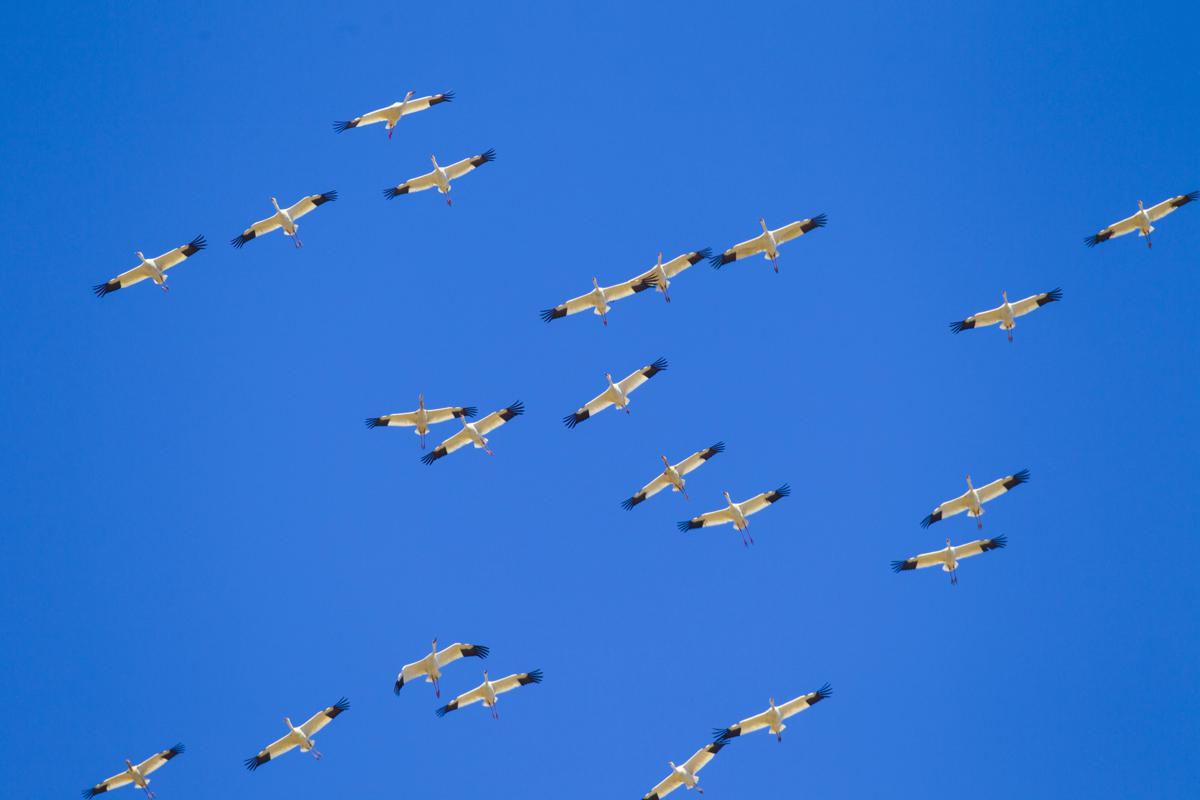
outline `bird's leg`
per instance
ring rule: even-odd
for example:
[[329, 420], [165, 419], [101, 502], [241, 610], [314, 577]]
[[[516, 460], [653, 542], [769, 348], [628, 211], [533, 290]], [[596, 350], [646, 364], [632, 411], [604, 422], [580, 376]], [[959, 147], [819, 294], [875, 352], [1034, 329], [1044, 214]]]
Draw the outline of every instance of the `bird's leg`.
[[392, 126], [388, 128], [388, 134], [387, 134], [389, 141], [392, 137], [394, 132], [394, 126]]
[[779, 274], [779, 269], [777, 261], [777, 256], [771, 256], [771, 260], [773, 265], [774, 272]]
[[426, 448], [426, 434], [422, 433], [419, 437], [421, 450]]
[[1013, 335], [1010, 330], [1008, 333], [1007, 338], [1010, 343], [1014, 342], [1013, 341]]
[[435, 691], [435, 696], [440, 699], [440, 679], [435, 679], [432, 681]]
[[317, 750], [314, 747], [311, 751], [314, 758], [318, 760], [322, 758], [322, 754]]
[[607, 315], [606, 313], [602, 313], [601, 315], [601, 319], [603, 326], [607, 327], [608, 325]]
[[447, 195], [446, 201], [448, 206], [452, 206], [453, 202], [451, 198]]

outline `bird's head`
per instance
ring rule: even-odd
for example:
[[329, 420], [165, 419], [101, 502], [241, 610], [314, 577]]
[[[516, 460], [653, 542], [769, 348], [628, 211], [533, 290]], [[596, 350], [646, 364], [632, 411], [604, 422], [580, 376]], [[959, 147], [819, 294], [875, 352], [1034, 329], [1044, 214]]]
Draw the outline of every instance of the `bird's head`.
[[723, 495], [727, 501], [727, 502], [732, 503], [732, 501], [730, 493], [726, 490], [727, 491], [723, 491]]
[[951, 547], [951, 538], [947, 537], [945, 541], [947, 547]]
[[414, 91], [413, 90], [409, 90], [406, 94], [404, 98], [405, 101], [408, 101], [414, 95]]
[[661, 453], [660, 457], [663, 463], [669, 467], [670, 463], [666, 455]]
[[489, 683], [488, 670], [485, 669], [483, 672], [484, 681]]
[[599, 288], [597, 276], [593, 276], [592, 279], [593, 287], [595, 288]]
[[658, 265], [662, 265], [662, 251], [660, 250], [657, 255], [657, 261]]
[[144, 261], [145, 259], [143, 251], [139, 251], [141, 250], [135, 252], [136, 257], [140, 260]]
[[669, 760], [668, 764], [672, 771], [673, 771], [677, 768], [674, 762]]
[[759, 221], [761, 226], [764, 231], [764, 232], [768, 230], [764, 217], [760, 217]]
[[1140, 210], [1144, 209], [1143, 202], [1140, 198], [1137, 202], [1139, 209]]
[[420, 395], [418, 397], [419, 407], [423, 408], [424, 406], [424, 401], [423, 392], [418, 394]]
[[968, 473], [965, 477], [967, 483], [970, 487], [972, 480], [970, 474]]
[[1002, 297], [1005, 302], [1007, 302], [1007, 294], [1006, 290], [1002, 290]]
[[773, 696], [769, 698], [769, 704], [771, 708], [775, 707]]
[[285, 723], [289, 728], [293, 728], [294, 727], [292, 723], [289, 716], [285, 716], [284, 715], [283, 720]]
[[611, 384], [612, 382], [612, 376], [611, 372], [606, 372], [605, 375], [607, 381]]
[[277, 208], [279, 207], [276, 197], [272, 196], [270, 200], [273, 206]]
[[133, 769], [133, 765], [131, 761], [127, 758], [123, 760], [125, 761], [124, 762], [131, 771]]
[[438, 166], [438, 164], [436, 160], [436, 156], [432, 154], [431, 154], [430, 158], [433, 165], [436, 169]]
[[437, 648], [437, 637], [433, 637], [431, 644], [432, 647], [435, 651]]

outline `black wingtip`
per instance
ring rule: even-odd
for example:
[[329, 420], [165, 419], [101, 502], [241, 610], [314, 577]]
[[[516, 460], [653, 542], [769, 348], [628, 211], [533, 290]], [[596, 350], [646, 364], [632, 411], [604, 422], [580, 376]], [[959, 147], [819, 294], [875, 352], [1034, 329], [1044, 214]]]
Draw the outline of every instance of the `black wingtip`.
[[821, 213], [811, 219], [811, 225], [815, 228], [825, 227], [827, 223], [827, 214]]
[[330, 190], [320, 194], [321, 202], [325, 202], [336, 201], [338, 198], [338, 194], [337, 190]]
[[440, 718], [445, 716], [449, 711], [453, 710], [449, 704], [440, 707], [435, 710], [436, 716]]
[[440, 102], [449, 102], [453, 100], [455, 96], [455, 91], [448, 91], [440, 93]]
[[485, 659], [490, 655], [490, 647], [483, 645], [474, 645], [473, 648], [472, 656]]
[[396, 187], [390, 187], [382, 191], [386, 199], [392, 199], [401, 194]]
[[932, 513], [926, 515], [921, 521], [921, 527], [927, 528], [939, 520], [935, 518]]
[[809, 702], [816, 702], [820, 700], [826, 699], [832, 695], [832, 688], [830, 683], [826, 682], [816, 691], [817, 698]]
[[207, 247], [207, 242], [204, 235], [200, 234], [195, 237], [186, 245], [196, 251], [202, 250]]
[[712, 734], [714, 738], [714, 743], [726, 743], [730, 740], [729, 731], [727, 728], [712, 728]]
[[719, 441], [711, 445], [707, 449], [715, 453], [721, 453], [725, 451], [726, 446], [723, 441]]
[[106, 282], [104, 283], [95, 285], [92, 289], [97, 297], [103, 297], [121, 288], [119, 283], [114, 283]]
[[631, 510], [645, 500], [647, 498], [639, 493], [620, 502], [620, 506], [627, 511]]
[[82, 790], [81, 795], [85, 800], [90, 800], [96, 796], [97, 794], [94, 787]]
[[473, 418], [477, 415], [478, 411], [477, 407], [473, 406], [469, 406], [467, 407], [463, 407], [462, 414], [467, 418]]
[[539, 315], [544, 322], [549, 322], [563, 315], [556, 314], [557, 311], [558, 310], [555, 308], [540, 310]]
[[657, 372], [663, 371], [668, 369], [668, 363], [666, 359], [661, 357], [648, 366]]
[[356, 127], [353, 121], [335, 121], [333, 124], [333, 128], [336, 132], [340, 133], [352, 128]]
[[370, 418], [366, 418], [365, 423], [366, 427], [369, 429], [380, 427], [385, 427], [386, 423], [377, 417], [372, 417]]
[[904, 570], [907, 560], [892, 560], [890, 563], [893, 572], [898, 573]]
[[735, 260], [732, 256], [728, 257], [726, 253], [723, 253], [709, 257], [709, 262], [714, 269], [719, 269], [728, 263], [730, 263]]
[[776, 489], [774, 493], [779, 497], [788, 497], [791, 493], [790, 485], [786, 483]]
[[266, 762], [260, 762], [257, 757], [258, 756], [244, 759], [244, 764], [248, 770], [252, 771], [256, 771], [260, 764]]
[[233, 247], [240, 249], [253, 237], [243, 233], [233, 238], [230, 242]]
[[712, 256], [712, 249], [708, 246], [697, 251], [695, 251], [697, 256], [697, 261], [702, 260], [711, 260]]
[[1094, 247], [1098, 244], [1106, 240], [1100, 238], [1099, 234], [1094, 234], [1083, 239], [1084, 243], [1089, 247]]
[[507, 415], [509, 418], [522, 415], [525, 411], [525, 407], [522, 401], [518, 400], [506, 407]]
[[1000, 535], [992, 538], [991, 540], [993, 549], [1001, 549], [1007, 547], [1007, 539], [1006, 535]]
[[186, 749], [184, 743], [176, 743], [170, 750], [176, 755], [184, 753]]
[[1030, 470], [1027, 468], [1015, 473], [1012, 477], [1012, 482], [1010, 488], [1028, 482], [1030, 479]]
[[527, 673], [527, 683], [531, 683], [538, 684], [542, 682], [543, 678], [543, 672], [539, 668]]
[[1056, 288], [1046, 293], [1046, 297], [1044, 302], [1054, 302], [1061, 301], [1063, 294], [1061, 288]]
[[343, 696], [331, 707], [339, 713], [346, 711], [350, 708], [350, 704], [347, 698]]
[[678, 529], [682, 532], [686, 532], [693, 529], [692, 522], [691, 520], [686, 520], [677, 522]]
[[404, 685], [404, 682], [402, 678], [399, 678], [395, 683], [393, 689], [394, 694], [398, 696], [400, 693]]
[[572, 429], [576, 427], [582, 419], [586, 419], [587, 417], [581, 418], [575, 413], [564, 416], [562, 420], [567, 428]]
[[479, 165], [489, 163], [496, 160], [496, 151], [493, 147], [478, 156], [480, 157]]
[[953, 333], [957, 334], [968, 328], [966, 321], [956, 321], [949, 324], [950, 329]]
[[438, 449], [435, 449], [426, 454], [421, 457], [421, 462], [426, 465], [431, 465], [440, 458]]

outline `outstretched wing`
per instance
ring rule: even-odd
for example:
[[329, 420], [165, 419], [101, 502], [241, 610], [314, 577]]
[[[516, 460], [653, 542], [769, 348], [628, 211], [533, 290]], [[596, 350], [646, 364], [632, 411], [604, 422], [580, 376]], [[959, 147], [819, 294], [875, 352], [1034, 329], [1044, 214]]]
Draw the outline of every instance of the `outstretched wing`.
[[388, 199], [401, 195], [423, 191], [432, 188], [438, 184], [435, 178], [435, 172], [430, 172], [404, 182], [394, 187], [390, 187], [383, 192]]
[[981, 502], [987, 502], [998, 497], [1011, 489], [1028, 481], [1030, 477], [1029, 469], [1024, 469], [1019, 472], [994, 481], [977, 490]]
[[660, 358], [650, 364], [642, 367], [619, 382], [618, 386], [624, 394], [628, 394], [636, 389], [660, 372], [668, 369], [668, 363], [665, 358]]
[[660, 473], [658, 476], [632, 496], [621, 502], [621, 506], [627, 510], [631, 510], [636, 506], [648, 498], [660, 492], [671, 484], [664, 473]]
[[475, 424], [475, 428], [484, 435], [501, 426], [511, 419], [524, 413], [524, 407], [522, 401], [517, 401], [507, 407], [491, 413]]
[[816, 229], [825, 226], [827, 222], [827, 215], [823, 213], [811, 218], [791, 223], [773, 231], [776, 241], [781, 244], [790, 241]]
[[998, 307], [969, 316], [963, 320], [950, 323], [951, 332], [957, 333], [978, 327], [984, 327], [996, 324], [1002, 321], [1002, 307]]
[[738, 244], [720, 254], [710, 258], [710, 262], [714, 268], [718, 269], [727, 264], [765, 251], [767, 246], [766, 234], [764, 233]]
[[483, 686], [482, 684], [467, 692], [461, 694], [453, 700], [435, 710], [435, 714], [439, 717], [443, 717], [447, 714], [460, 708], [484, 700]]
[[244, 763], [248, 770], [254, 771], [263, 764], [293, 749], [299, 745], [299, 739], [289, 732], [289, 733], [272, 743], [262, 750], [254, 757], [245, 759]]
[[1048, 303], [1060, 301], [1062, 297], [1062, 291], [1058, 287], [1053, 290], [1025, 298], [1013, 304], [1013, 310], [1014, 316], [1022, 316], [1029, 313], [1039, 307]]
[[723, 524], [727, 524], [733, 522], [733, 516], [730, 510], [728, 508], [704, 513], [686, 521], [678, 522], [677, 526], [680, 530], [685, 532], [691, 530]]
[[1157, 221], [1168, 215], [1183, 206], [1200, 198], [1200, 192], [1193, 191], [1189, 193], [1177, 196], [1164, 201], [1157, 204], [1146, 211], [1151, 221]]
[[755, 514], [781, 499], [790, 495], [790, 486], [786, 483], [774, 490], [761, 493], [740, 504], [743, 515], [748, 516]]
[[454, 163], [444, 169], [448, 179], [454, 180], [463, 176], [477, 168], [487, 163], [494, 161], [496, 156], [494, 149], [490, 149], [483, 153], [470, 157]]
[[542, 682], [543, 674], [539, 668], [526, 673], [522, 673], [510, 675], [493, 682], [493, 689], [497, 694], [501, 694], [525, 685], [532, 684], [537, 684]]
[[300, 728], [305, 735], [310, 738], [321, 730], [340, 714], [348, 709], [350, 705], [347, 699], [343, 697], [335, 704], [326, 708], [310, 717]]
[[183, 744], [179, 743], [171, 748], [157, 753], [137, 765], [138, 771], [145, 775], [150, 773], [160, 768], [173, 758], [178, 755], [184, 752], [185, 748]]
[[787, 718], [807, 709], [818, 702], [831, 696], [832, 690], [830, 684], [826, 683], [816, 691], [808, 693], [783, 704], [779, 709], [783, 717]]
[[704, 464], [707, 460], [724, 451], [725, 447], [724, 442], [718, 442], [706, 448], [693, 454], [677, 464], [675, 467], [676, 471], [683, 475], [689, 474]]
[[338, 193], [334, 189], [323, 193], [308, 196], [303, 198], [287, 209], [288, 215], [294, 219], [298, 219], [310, 213], [319, 206], [337, 199]]
[[240, 248], [247, 242], [253, 239], [274, 231], [280, 228], [281, 224], [277, 215], [273, 215], [266, 219], [255, 222], [242, 233], [231, 240], [231, 244], [236, 248]]

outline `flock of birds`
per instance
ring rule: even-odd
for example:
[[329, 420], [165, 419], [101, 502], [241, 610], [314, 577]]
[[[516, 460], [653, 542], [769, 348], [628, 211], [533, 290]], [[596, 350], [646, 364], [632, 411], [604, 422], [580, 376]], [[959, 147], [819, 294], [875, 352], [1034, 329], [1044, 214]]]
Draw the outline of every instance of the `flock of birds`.
[[[605, 326], [613, 303], [654, 287], [670, 303], [669, 282], [705, 258], [716, 268], [760, 254], [778, 271], [779, 247], [826, 225], [825, 213], [771, 229], [760, 217], [761, 233], [714, 256], [708, 247], [685, 253], [664, 262], [661, 251], [654, 266], [624, 282], [602, 287], [594, 276], [591, 291], [540, 312], [546, 322], [591, 310]], [[367, 418], [366, 427], [412, 427], [424, 450], [431, 426], [458, 419], [462, 428], [421, 457], [427, 465], [469, 445], [493, 455], [487, 435], [526, 411], [520, 400], [476, 420], [476, 406], [426, 407], [423, 393], [415, 410]], [[766, 710], [714, 732], [715, 737], [680, 765], [669, 761], [670, 772], [642, 800], [658, 800], [681, 786], [701, 792], [698, 773], [735, 737], [765, 729], [782, 741], [784, 721], [832, 695], [829, 684], [777, 706], [771, 697]], [[296, 726], [285, 716], [286, 733], [244, 762], [250, 771], [295, 749], [320, 757], [313, 738], [351, 705], [344, 697]], [[752, 544], [748, 518], [791, 494], [787, 483], [737, 503], [724, 491], [725, 506], [677, 523], [682, 532], [731, 523], [747, 547]], [[100, 297], [149, 279], [166, 292], [167, 272], [207, 247], [204, 235], [151, 259], [137, 251], [138, 265], [93, 288]], [[920, 522], [923, 528], [966, 511], [981, 530], [984, 505], [1029, 480], [1027, 468], [976, 488], [968, 474], [966, 492], [940, 504]], [[612, 406], [630, 413], [630, 395], [669, 366], [661, 357], [617, 381], [606, 372], [606, 389], [562, 420], [570, 429]], [[456, 643], [439, 650], [435, 638], [429, 653], [402, 667], [393, 686], [397, 696], [406, 684], [419, 679], [432, 684], [438, 698], [443, 668], [465, 657], [486, 658], [491, 650], [485, 645]], [[298, 220], [339, 197], [335, 190], [304, 197], [285, 209], [272, 197], [275, 214], [254, 223], [230, 241], [235, 248], [279, 229], [300, 248]], [[431, 155], [433, 170], [384, 190], [387, 199], [435, 188], [450, 206], [452, 182], [495, 160], [494, 149], [443, 166]], [[673, 464], [662, 454], [663, 471], [620, 504], [628, 511], [668, 488], [687, 499], [685, 477], [725, 450], [724, 442], [717, 442]], [[1005, 536], [954, 543], [948, 536], [942, 549], [891, 562], [896, 572], [939, 566], [956, 585], [960, 560], [1007, 546]], [[1084, 239], [1089, 247], [1137, 231], [1149, 248], [1156, 222], [1200, 197], [1197, 191], [1167, 199], [1147, 209], [1139, 199], [1137, 212]], [[1002, 292], [1002, 305], [951, 323], [953, 333], [998, 324], [1012, 342], [1015, 320], [1063, 297], [1058, 288], [1013, 302]], [[491, 680], [484, 669], [482, 683], [436, 709], [438, 717], [479, 702], [497, 719], [498, 696], [543, 680], [537, 669]], [[402, 100], [333, 126], [337, 132], [384, 122], [389, 139], [401, 118], [452, 100], [452, 91], [416, 98], [410, 90]], [[126, 769], [83, 791], [86, 799], [130, 784], [142, 788], [152, 800], [149, 775], [185, 751], [181, 743], [135, 764], [126, 759]]]

